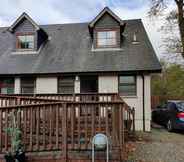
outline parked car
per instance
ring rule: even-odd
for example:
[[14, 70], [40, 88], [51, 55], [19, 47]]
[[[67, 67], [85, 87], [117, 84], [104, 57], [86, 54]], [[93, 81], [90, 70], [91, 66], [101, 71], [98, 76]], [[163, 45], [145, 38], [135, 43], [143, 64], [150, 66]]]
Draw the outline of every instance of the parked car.
[[184, 130], [184, 101], [169, 101], [164, 104], [160, 106], [158, 106], [153, 110], [152, 111], [152, 121], [161, 125], [162, 125], [166, 127], [168, 131], [179, 130]]

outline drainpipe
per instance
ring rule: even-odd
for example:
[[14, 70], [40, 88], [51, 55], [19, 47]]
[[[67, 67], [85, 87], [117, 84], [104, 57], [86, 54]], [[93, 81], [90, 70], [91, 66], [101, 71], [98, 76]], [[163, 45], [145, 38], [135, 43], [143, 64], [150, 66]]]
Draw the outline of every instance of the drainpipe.
[[145, 80], [144, 75], [142, 75], [143, 85], [143, 130], [145, 133]]

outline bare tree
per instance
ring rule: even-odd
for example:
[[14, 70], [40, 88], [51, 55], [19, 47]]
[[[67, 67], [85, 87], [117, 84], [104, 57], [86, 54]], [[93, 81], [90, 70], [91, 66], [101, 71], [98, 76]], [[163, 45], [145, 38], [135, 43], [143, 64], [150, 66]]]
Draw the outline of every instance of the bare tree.
[[[166, 23], [164, 25], [162, 29], [167, 33], [168, 32], [173, 32], [172, 37], [171, 35], [165, 39], [164, 44], [170, 52], [179, 53], [182, 57], [184, 60], [184, 13], [184, 0], [149, 0], [151, 1], [151, 5], [150, 10], [148, 14], [151, 16], [160, 16], [163, 12], [167, 10], [169, 5], [173, 3], [177, 4], [176, 5], [176, 9], [169, 12], [165, 18], [166, 19]], [[179, 29], [179, 38], [177, 35], [175, 30], [178, 29]]]

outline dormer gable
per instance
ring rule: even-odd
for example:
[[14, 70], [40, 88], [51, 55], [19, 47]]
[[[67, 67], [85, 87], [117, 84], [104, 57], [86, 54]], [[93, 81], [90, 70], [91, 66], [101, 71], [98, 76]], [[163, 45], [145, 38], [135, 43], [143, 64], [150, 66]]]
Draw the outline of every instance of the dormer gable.
[[29, 15], [24, 12], [9, 28], [8, 30], [12, 33], [14, 41], [14, 47], [13, 52], [16, 52], [21, 53], [19, 52], [26, 53], [30, 53], [38, 51], [44, 42], [48, 39], [48, 35]]
[[40, 28], [30, 16], [24, 12], [23, 14], [22, 12], [22, 15], [9, 27], [9, 31], [13, 32], [11, 33], [15, 32], [17, 27], [18, 27], [23, 23], [27, 23], [27, 25], [31, 25], [31, 27], [32, 27], [36, 30], [40, 30]]
[[114, 20], [118, 22], [120, 26], [125, 24], [123, 22], [112, 10], [109, 9], [111, 8], [105, 7], [93, 20], [89, 23], [89, 27], [92, 28], [93, 28], [98, 21], [106, 14], [107, 14], [113, 18]]
[[104, 49], [121, 48], [121, 42], [122, 34], [124, 30], [125, 26], [125, 23], [114, 13], [107, 7], [105, 7], [89, 24], [89, 31], [91, 35], [93, 43], [93, 47], [91, 48], [98, 49]]

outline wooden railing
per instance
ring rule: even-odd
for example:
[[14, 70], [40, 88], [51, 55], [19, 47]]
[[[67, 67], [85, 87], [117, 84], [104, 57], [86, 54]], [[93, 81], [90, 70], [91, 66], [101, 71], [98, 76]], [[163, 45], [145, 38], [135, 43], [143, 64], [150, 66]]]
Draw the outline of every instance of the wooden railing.
[[[28, 152], [39, 151], [49, 151], [58, 150], [62, 151], [63, 157], [66, 157], [67, 152], [70, 150], [86, 150], [91, 149], [91, 141], [93, 136], [97, 133], [102, 133], [106, 134], [109, 138], [111, 142], [111, 149], [118, 149], [122, 152], [124, 147], [124, 143], [127, 135], [132, 132], [134, 132], [135, 127], [134, 118], [135, 114], [134, 109], [131, 109], [123, 100], [119, 100], [113, 101], [101, 99], [102, 96], [98, 95], [98, 101], [89, 99], [90, 100], [68, 101], [69, 102], [56, 100], [58, 98], [48, 99], [16, 96], [12, 97], [8, 96], [0, 96], [0, 98], [6, 99], [7, 104], [0, 106], [0, 153], [10, 150], [10, 138], [6, 132], [5, 129], [10, 126], [11, 120], [9, 117], [12, 112], [15, 116], [16, 122], [18, 127], [21, 131], [22, 138], [22, 142], [26, 151]], [[7, 100], [10, 98], [11, 102]], [[14, 100], [17, 99], [18, 101]]]
[[23, 105], [39, 103], [46, 103], [62, 101], [63, 102], [68, 102], [72, 101], [79, 102], [91, 101], [98, 102], [98, 101], [102, 102], [103, 101], [107, 102], [116, 101], [122, 101], [121, 97], [120, 99], [118, 95], [119, 94], [113, 93], [108, 94], [106, 93], [89, 93], [85, 94], [18, 94], [4, 95], [0, 94], [0, 107], [7, 106], [19, 105]]
[[24, 97], [30, 97], [42, 99], [56, 100], [65, 101], [116, 101], [121, 100], [118, 94], [116, 93], [77, 93], [73, 94], [12, 94], [9, 96]]
[[19, 105], [35, 104], [43, 103], [58, 102], [58, 100], [50, 99], [39, 98], [38, 96], [38, 98], [29, 96], [17, 96], [13, 95], [15, 96], [11, 95], [12, 96], [6, 95], [0, 95], [0, 107], [12, 106]]

